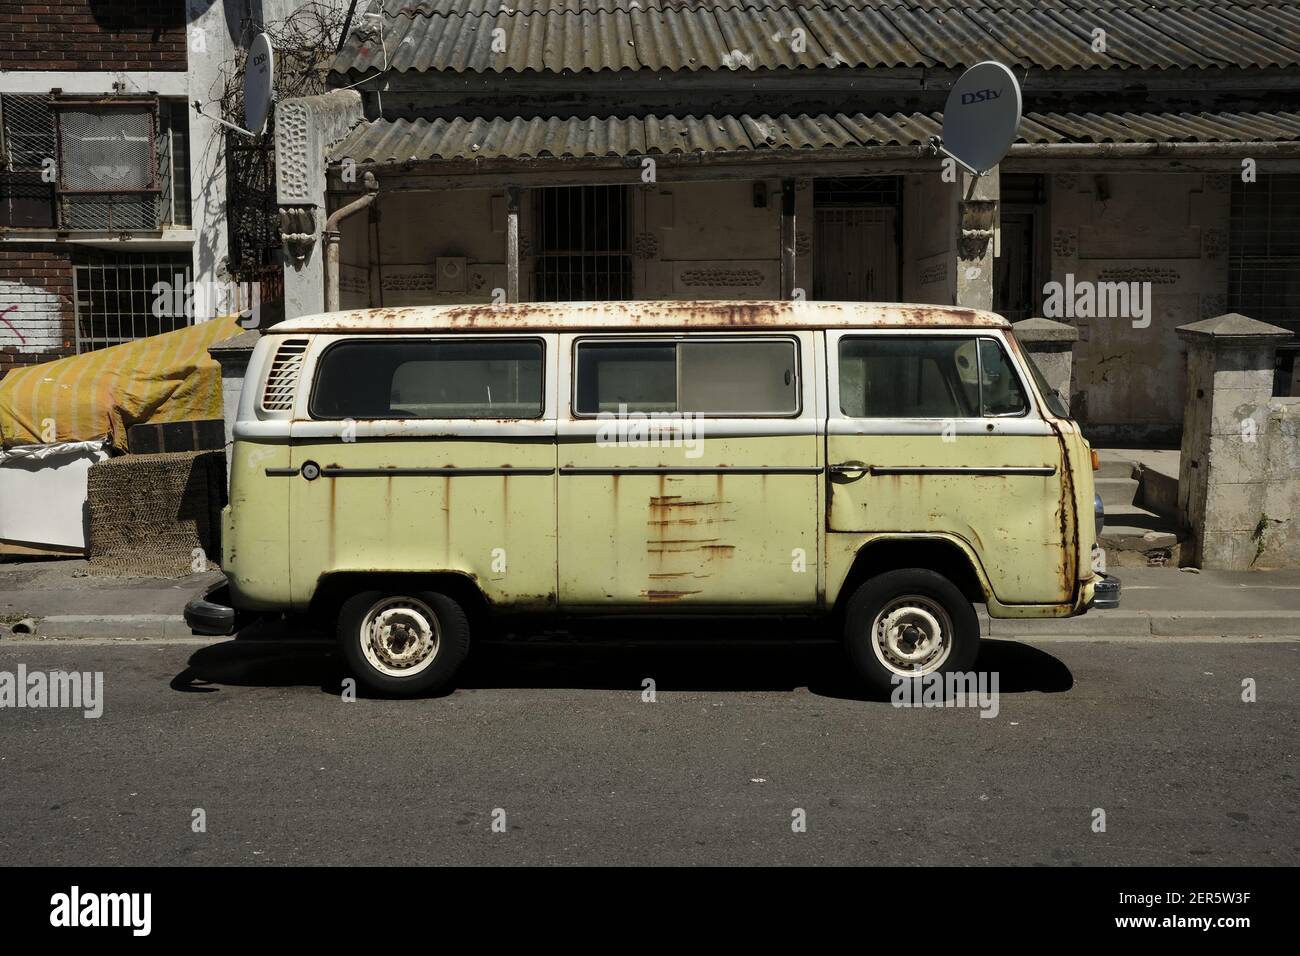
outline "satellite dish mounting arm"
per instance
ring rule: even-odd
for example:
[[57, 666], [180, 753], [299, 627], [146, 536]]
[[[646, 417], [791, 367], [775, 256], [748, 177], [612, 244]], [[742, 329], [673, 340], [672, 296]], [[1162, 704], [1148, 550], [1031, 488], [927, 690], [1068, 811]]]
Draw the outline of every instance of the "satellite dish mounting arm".
[[928, 146], [931, 155], [942, 155], [950, 159], [969, 174], [977, 178], [981, 177], [985, 173], [975, 169], [945, 147], [942, 138], [936, 134], [929, 137]]
[[258, 135], [237, 125], [220, 118], [204, 113], [200, 101], [196, 99], [192, 104], [197, 114], [216, 123], [240, 133], [251, 138], [256, 139]]

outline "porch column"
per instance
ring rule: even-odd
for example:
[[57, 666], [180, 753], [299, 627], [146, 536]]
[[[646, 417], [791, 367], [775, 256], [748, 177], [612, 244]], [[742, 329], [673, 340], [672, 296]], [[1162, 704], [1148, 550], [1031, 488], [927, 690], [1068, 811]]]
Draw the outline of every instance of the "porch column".
[[786, 301], [793, 299], [796, 286], [796, 191], [795, 179], [782, 179], [782, 195], [780, 237], [781, 248], [780, 279], [781, 297]]
[[1000, 170], [996, 167], [978, 178], [963, 172], [960, 176], [961, 198], [958, 203], [956, 246], [956, 264], [955, 305], [986, 310], [993, 306], [993, 268], [1000, 188]]
[[1012, 323], [1016, 339], [1031, 356], [1049, 385], [1068, 403], [1070, 399], [1073, 355], [1073, 345], [1079, 338], [1079, 332], [1074, 326], [1040, 317], [1035, 317]]
[[1199, 567], [1242, 570], [1252, 568], [1276, 542], [1268, 540], [1295, 534], [1290, 524], [1300, 492], [1300, 481], [1294, 481], [1294, 469], [1286, 459], [1295, 453], [1295, 437], [1280, 426], [1284, 408], [1294, 400], [1272, 398], [1276, 347], [1291, 338], [1289, 331], [1234, 313], [1177, 327], [1176, 331], [1187, 347], [1187, 388], [1179, 471], [1179, 510], [1182, 523], [1191, 530], [1192, 560]]
[[519, 187], [509, 185], [506, 189], [506, 268], [507, 272], [506, 301], [512, 303], [519, 302], [520, 243], [519, 224]]

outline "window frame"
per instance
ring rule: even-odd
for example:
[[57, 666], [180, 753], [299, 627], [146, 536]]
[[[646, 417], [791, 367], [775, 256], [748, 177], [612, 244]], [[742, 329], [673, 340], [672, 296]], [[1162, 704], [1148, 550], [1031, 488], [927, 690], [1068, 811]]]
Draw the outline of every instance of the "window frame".
[[672, 345], [675, 349], [676, 372], [680, 376], [680, 360], [675, 347], [685, 342], [723, 343], [766, 342], [783, 342], [792, 345], [794, 350], [794, 379], [792, 383], [795, 399], [795, 408], [793, 412], [745, 413], [726, 412], [720, 413], [685, 412], [679, 409], [671, 412], [642, 412], [629, 408], [628, 414], [695, 415], [705, 418], [723, 420], [773, 419], [781, 420], [802, 418], [804, 413], [801, 344], [797, 336], [773, 334], [755, 335], [740, 333], [729, 335], [690, 335], [684, 333], [613, 335], [586, 335], [575, 337], [570, 351], [569, 414], [573, 421], [592, 421], [617, 412], [579, 412], [578, 407], [578, 351], [584, 344], [623, 344], [647, 346], [658, 345]]
[[[1021, 420], [1039, 416], [1034, 391], [1026, 380], [1024, 370], [1015, 362], [1011, 351], [1001, 337], [984, 330], [969, 332], [961, 330], [937, 329], [924, 331], [888, 329], [874, 330], [846, 330], [827, 345], [828, 360], [833, 353], [834, 377], [828, 376], [828, 405], [836, 411], [838, 419], [857, 422], [905, 421], [920, 422]], [[918, 339], [945, 339], [974, 341], [977, 360], [977, 380], [979, 387], [977, 397], [978, 415], [931, 416], [911, 415], [854, 416], [843, 408], [843, 380], [841, 374], [841, 356], [844, 343], [856, 340], [876, 340], [881, 339], [901, 340]], [[1016, 413], [984, 414], [983, 359], [980, 341], [986, 339], [994, 343], [1015, 375], [1025, 399], [1025, 410]], [[834, 394], [829, 393], [833, 384]]]
[[[539, 422], [547, 420], [547, 342], [544, 337], [527, 335], [495, 336], [375, 336], [360, 335], [344, 337], [328, 343], [312, 359], [311, 382], [304, 399], [304, 410], [309, 421], [336, 422], [352, 420], [359, 423], [388, 422], [418, 423], [435, 422]], [[483, 344], [536, 344], [541, 347], [540, 368], [539, 410], [537, 415], [523, 418], [475, 417], [362, 417], [351, 415], [329, 416], [318, 414], [314, 405], [322, 369], [328, 355], [337, 348], [359, 342], [410, 343], [423, 345], [468, 343]]]

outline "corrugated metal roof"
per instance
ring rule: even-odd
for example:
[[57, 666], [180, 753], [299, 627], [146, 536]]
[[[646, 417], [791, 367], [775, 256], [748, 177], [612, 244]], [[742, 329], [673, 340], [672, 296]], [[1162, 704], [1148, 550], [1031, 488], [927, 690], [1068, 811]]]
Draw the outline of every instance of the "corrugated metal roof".
[[[501, 0], [388, 0], [382, 16], [360, 16], [332, 68], [337, 72], [448, 70], [454, 72], [649, 70], [750, 70], [829, 67], [961, 67], [991, 56], [1016, 65], [1049, 68], [1262, 67], [1300, 65], [1300, 4], [1292, 2], [1157, 0], [1144, 4], [1135, 0], [1011, 0], [961, 4], [948, 0]], [[807, 48], [795, 53], [792, 30], [802, 29]], [[1094, 30], [1105, 30], [1105, 52], [1094, 51]]]
[[[350, 159], [358, 163], [374, 163], [482, 158], [608, 157], [725, 151], [798, 150], [891, 145], [923, 145], [940, 132], [941, 114], [860, 114], [811, 115], [734, 115], [559, 118], [508, 118], [376, 120], [357, 128], [333, 150], [332, 162]], [[1120, 114], [1028, 113], [1021, 122], [1020, 142], [1042, 143], [1268, 142], [1300, 140], [1300, 113], [1126, 113]]]

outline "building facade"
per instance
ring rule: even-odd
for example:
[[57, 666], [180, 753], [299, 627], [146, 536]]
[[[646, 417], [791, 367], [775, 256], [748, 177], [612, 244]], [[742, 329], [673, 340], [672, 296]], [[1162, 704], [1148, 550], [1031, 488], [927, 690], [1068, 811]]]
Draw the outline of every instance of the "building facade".
[[[0, 0], [0, 376], [9, 370], [167, 331], [203, 319], [226, 290], [256, 289], [258, 303], [274, 307], [281, 275], [272, 194], [273, 162], [266, 137], [255, 139], [231, 132], [215, 120], [240, 117], [229, 93], [238, 89], [244, 52], [256, 34], [308, 7], [320, 9], [316, 19], [340, 24], [347, 4], [325, 0], [54, 0], [38, 4]], [[265, 198], [263, 249], [252, 248], [258, 231], [259, 186]], [[160, 302], [159, 282], [170, 289]]]
[[[1300, 331], [1300, 99], [1300, 4], [1070, 0], [1049, 3], [846, 0], [432, 0], [355, 3], [349, 33], [331, 71], [332, 94], [280, 105], [278, 191], [286, 248], [286, 308], [294, 315], [325, 307], [325, 267], [321, 238], [328, 215], [376, 188], [376, 199], [339, 223], [338, 297], [342, 307], [521, 300], [782, 298], [895, 300], [994, 307], [1013, 320], [1044, 315], [1078, 327], [1072, 407], [1098, 441], [1176, 443], [1182, 427], [1185, 352], [1174, 328], [1231, 310]], [[988, 58], [1010, 65], [1024, 89], [1022, 133], [998, 170], [975, 181], [931, 150], [949, 87], [964, 68]], [[1279, 391], [1293, 389], [1294, 348], [1280, 349]]]

